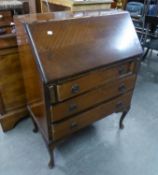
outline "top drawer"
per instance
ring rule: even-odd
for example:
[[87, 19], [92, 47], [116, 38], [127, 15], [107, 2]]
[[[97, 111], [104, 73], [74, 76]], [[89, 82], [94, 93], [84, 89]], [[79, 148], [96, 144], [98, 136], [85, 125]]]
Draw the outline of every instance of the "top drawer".
[[92, 71], [74, 79], [69, 80], [61, 83], [57, 85], [56, 89], [57, 97], [57, 101], [59, 101], [59, 102], [67, 99], [80, 94], [103, 84], [107, 83], [108, 81], [112, 81], [116, 79], [118, 79], [125, 76], [133, 74], [135, 71], [136, 62], [132, 61], [130, 61], [125, 63], [119, 64], [110, 68], [102, 68], [98, 70]]

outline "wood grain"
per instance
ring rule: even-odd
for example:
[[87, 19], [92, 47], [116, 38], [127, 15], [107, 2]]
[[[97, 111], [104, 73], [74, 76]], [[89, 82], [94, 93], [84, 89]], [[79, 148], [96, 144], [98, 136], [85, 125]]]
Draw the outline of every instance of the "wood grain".
[[17, 48], [8, 50], [11, 52], [6, 55], [1, 55], [0, 53], [0, 86], [1, 94], [5, 108], [5, 112], [10, 111], [16, 108], [18, 108], [25, 105], [25, 94], [23, 82], [23, 78], [21, 74], [21, 68], [19, 60]]
[[[128, 62], [123, 63], [120, 65], [115, 66], [108, 68], [102, 68], [98, 70], [94, 71], [88, 72], [88, 74], [81, 74], [78, 79], [77, 75], [74, 80], [70, 80], [66, 82], [62, 82], [57, 85], [57, 95], [58, 101], [62, 101], [69, 98], [80, 94], [94, 88], [102, 85], [110, 81], [116, 81], [121, 77], [130, 75], [134, 73], [135, 67], [135, 62], [130, 61]], [[76, 92], [72, 92], [74, 86], [78, 86], [79, 88], [79, 90], [75, 93]], [[120, 67], [123, 72], [121, 73], [120, 71]]]
[[[39, 65], [41, 66], [42, 74], [45, 78], [47, 83], [68, 77], [83, 73], [83, 72], [98, 68], [105, 65], [115, 63], [122, 60], [131, 58], [135, 55], [136, 56], [140, 56], [142, 52], [142, 49], [137, 36], [132, 22], [128, 13], [122, 12], [117, 15], [106, 15], [91, 17], [83, 16], [80, 18], [70, 19], [68, 15], [66, 22], [65, 20], [57, 20], [49, 22], [44, 22], [36, 23], [28, 24], [28, 29], [29, 37], [33, 39], [34, 51], [36, 50], [36, 56], [40, 58], [37, 60]], [[48, 31], [52, 31], [52, 35], [47, 34]], [[41, 44], [44, 37], [45, 40], [44, 44]], [[130, 35], [130, 39], [126, 39], [129, 37]]]
[[17, 122], [27, 115], [28, 113], [26, 107], [26, 100], [24, 86], [23, 81], [23, 77], [21, 73], [21, 66], [20, 64], [18, 51], [16, 39], [16, 35], [11, 33], [12, 29], [9, 23], [13, 21], [11, 11], [1, 11], [0, 14], [4, 16], [0, 19], [0, 24], [2, 28], [4, 24], [9, 26], [5, 28], [6, 30], [6, 34], [0, 35], [0, 122], [2, 126], [3, 131], [7, 131], [13, 128]]
[[3, 100], [1, 93], [1, 89], [0, 91], [0, 115], [2, 115], [6, 112], [5, 111]]
[[11, 11], [0, 11], [0, 25], [1, 27], [5, 25], [10, 25], [10, 21], [11, 22], [13, 18], [12, 17]]
[[64, 12], [41, 14], [28, 15], [15, 18], [17, 30], [17, 38], [22, 67], [27, 100], [28, 108], [45, 140], [50, 154], [50, 161], [49, 166], [54, 166], [53, 151], [56, 142], [90, 124], [115, 112], [122, 112], [123, 114], [120, 120], [120, 127], [123, 126], [123, 119], [129, 110], [138, 69], [139, 56], [141, 55], [142, 50], [132, 22], [130, 16], [126, 12], [106, 11], [92, 11], [88, 12]]
[[122, 103], [122, 106], [119, 112], [126, 108], [129, 108], [131, 100], [131, 93], [128, 93], [124, 95], [108, 102], [100, 105], [83, 113], [79, 114], [72, 118], [60, 123], [61, 124], [54, 124], [52, 127], [53, 134], [54, 136], [54, 140], [57, 140], [62, 138], [73, 133], [82, 128], [100, 119], [109, 115], [117, 110], [117, 104]]
[[52, 121], [60, 121], [61, 119], [65, 119], [66, 117], [71, 116], [82, 111], [95, 106], [96, 105], [104, 101], [106, 101], [123, 94], [134, 88], [136, 76], [134, 74], [133, 76], [122, 78], [119, 80], [110, 82], [105, 84], [100, 87], [99, 86], [95, 89], [81, 95], [74, 98], [52, 106]]
[[0, 121], [3, 131], [4, 132], [8, 131], [14, 128], [19, 121], [26, 117], [28, 117], [28, 109], [27, 111], [26, 107], [23, 107], [19, 108], [15, 110], [13, 110], [4, 114], [1, 116], [0, 117]]

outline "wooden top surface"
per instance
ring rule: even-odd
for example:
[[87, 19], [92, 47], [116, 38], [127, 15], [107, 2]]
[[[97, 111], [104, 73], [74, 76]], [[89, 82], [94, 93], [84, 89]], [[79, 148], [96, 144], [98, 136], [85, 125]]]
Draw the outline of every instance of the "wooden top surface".
[[87, 5], [102, 4], [108, 4], [113, 2], [113, 0], [48, 0], [48, 2], [56, 4], [70, 7], [78, 5]]
[[113, 63], [128, 59], [135, 56], [140, 56], [142, 49], [129, 14], [126, 12], [120, 12], [112, 14], [102, 13], [90, 13], [82, 14], [82, 16], [73, 17], [74, 13], [68, 12], [70, 13], [63, 12], [65, 17], [58, 18], [54, 18], [53, 20], [45, 22], [36, 22], [28, 24], [25, 24], [27, 32], [29, 36], [33, 50], [36, 56], [36, 61], [39, 66], [42, 73], [43, 78], [45, 82], [50, 82], [65, 78], [95, 69], [99, 67], [106, 66]]
[[[69, 8], [70, 8], [71, 11], [75, 11], [88, 10], [95, 10], [104, 9], [108, 9], [110, 8], [112, 3], [113, 3], [113, 0], [47, 0], [50, 3], [56, 5], [63, 6]], [[44, 1], [46, 0], [44, 0], [42, 0]]]

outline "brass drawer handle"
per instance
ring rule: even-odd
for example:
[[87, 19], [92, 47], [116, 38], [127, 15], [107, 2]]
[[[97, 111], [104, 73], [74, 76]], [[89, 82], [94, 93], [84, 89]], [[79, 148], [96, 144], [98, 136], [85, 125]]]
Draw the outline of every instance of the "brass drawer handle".
[[72, 129], [76, 129], [78, 126], [78, 124], [74, 121], [70, 123], [70, 128]]
[[120, 85], [118, 89], [121, 94], [124, 94], [126, 91], [126, 87], [124, 83]]
[[124, 111], [124, 106], [123, 101], [122, 103], [121, 101], [117, 103], [115, 107], [115, 112], [120, 112]]
[[2, 30], [0, 27], [0, 35], [2, 35], [6, 33], [6, 30], [2, 28]]
[[74, 84], [71, 89], [71, 93], [74, 94], [78, 93], [80, 90], [80, 86], [78, 84]]
[[125, 66], [120, 66], [118, 70], [119, 75], [123, 75], [127, 73], [127, 70]]
[[1, 13], [0, 15], [0, 19], [3, 19], [4, 17]]
[[77, 104], [73, 103], [75, 104], [70, 104], [69, 108], [69, 112], [74, 112], [77, 108]]

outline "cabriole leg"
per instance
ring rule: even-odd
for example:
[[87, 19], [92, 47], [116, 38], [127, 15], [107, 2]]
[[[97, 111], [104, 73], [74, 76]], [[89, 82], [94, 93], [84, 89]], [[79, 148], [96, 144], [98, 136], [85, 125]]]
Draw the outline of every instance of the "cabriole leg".
[[123, 121], [127, 114], [129, 110], [125, 111], [124, 111], [121, 116], [119, 123], [120, 130], [121, 129], [125, 128], [124, 127]]
[[50, 155], [50, 160], [48, 164], [48, 165], [51, 170], [54, 166], [55, 165], [54, 160], [54, 146], [48, 146], [48, 150]]
[[38, 127], [36, 123], [32, 117], [31, 117], [33, 122], [34, 128], [33, 127], [33, 132], [36, 133], [38, 132]]

